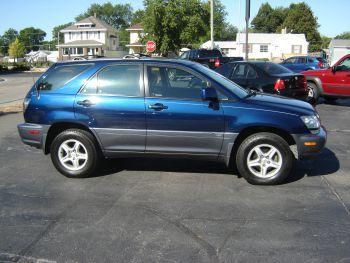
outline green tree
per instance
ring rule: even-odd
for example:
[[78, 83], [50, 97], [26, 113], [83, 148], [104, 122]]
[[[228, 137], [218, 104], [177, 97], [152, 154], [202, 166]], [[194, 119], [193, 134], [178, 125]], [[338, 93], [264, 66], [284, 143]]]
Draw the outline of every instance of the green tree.
[[46, 32], [38, 28], [30, 27], [28, 28], [22, 29], [19, 34], [19, 40], [22, 42], [28, 52], [29, 51], [33, 50], [35, 51], [39, 50], [40, 45], [42, 45], [42, 43], [46, 35]]
[[146, 39], [152, 39], [156, 41], [158, 51], [165, 55], [166, 55], [171, 51], [175, 51], [181, 47], [181, 44], [187, 45], [198, 42], [201, 36], [205, 36], [207, 25], [204, 23], [203, 18], [206, 12], [202, 4], [199, 0], [174, 0], [170, 1], [156, 0], [145, 0], [145, 15], [143, 22], [145, 30], [148, 34]]
[[130, 4], [116, 4], [114, 5], [110, 2], [102, 4], [93, 4], [89, 7], [87, 11], [81, 14], [75, 18], [76, 22], [90, 16], [94, 16], [96, 14], [97, 17], [117, 29], [129, 27], [131, 23], [133, 16], [133, 10]]
[[322, 35], [321, 40], [322, 45], [321, 43], [321, 49], [327, 49], [329, 47], [330, 41], [333, 39], [325, 36], [323, 36]]
[[1, 38], [1, 42], [2, 42], [0, 46], [0, 53], [4, 54], [4, 55], [8, 53], [8, 48], [11, 42], [12, 43], [18, 36], [18, 31], [12, 28], [9, 28], [8, 30], [4, 32], [3, 36]]
[[59, 32], [63, 29], [71, 25], [73, 23], [70, 23], [72, 22], [60, 25], [59, 25], [53, 28], [52, 33], [52, 44], [57, 45], [58, 43], [58, 33], [59, 35], [59, 42], [60, 44], [64, 43], [64, 34], [60, 33]]
[[258, 13], [257, 14], [253, 19], [251, 23], [252, 27], [253, 28], [255, 32], [268, 33], [274, 33], [278, 31], [283, 23], [285, 18], [286, 18], [288, 12], [287, 9], [286, 9], [282, 7], [278, 7], [274, 9], [271, 7], [269, 3], [263, 3], [259, 9]]
[[350, 31], [346, 32], [345, 32], [341, 34], [336, 36], [335, 38], [338, 39], [350, 39]]
[[9, 54], [11, 58], [14, 58], [15, 63], [19, 57], [20, 58], [24, 56], [26, 50], [24, 46], [17, 37], [16, 40], [9, 45]]
[[290, 31], [294, 33], [304, 33], [308, 42], [310, 43], [309, 48], [310, 51], [317, 51], [321, 49], [322, 42], [320, 34], [318, 31], [319, 26], [317, 21], [317, 17], [315, 17], [310, 7], [304, 2], [296, 4], [291, 4], [289, 8], [290, 9], [286, 18], [282, 26], [287, 28]]
[[141, 9], [139, 9], [134, 12], [132, 16], [131, 25], [138, 24], [138, 23], [142, 23], [143, 20], [145, 15], [145, 11]]

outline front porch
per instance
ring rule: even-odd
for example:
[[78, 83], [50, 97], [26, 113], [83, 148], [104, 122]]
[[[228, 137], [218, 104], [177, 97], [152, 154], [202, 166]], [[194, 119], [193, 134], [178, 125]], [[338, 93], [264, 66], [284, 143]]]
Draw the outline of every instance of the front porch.
[[103, 44], [96, 41], [74, 41], [69, 43], [58, 45], [57, 45], [59, 53], [59, 60], [70, 60], [76, 57], [80, 57], [89, 58], [104, 56], [104, 51]]

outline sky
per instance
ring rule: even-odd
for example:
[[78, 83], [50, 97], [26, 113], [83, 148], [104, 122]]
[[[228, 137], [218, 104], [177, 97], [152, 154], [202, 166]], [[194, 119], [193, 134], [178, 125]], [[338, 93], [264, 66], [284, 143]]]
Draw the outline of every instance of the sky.
[[[58, 1], [46, 0], [2, 0], [0, 15], [0, 36], [9, 28], [13, 28], [17, 30], [32, 26], [43, 29], [47, 34], [46, 40], [50, 40], [52, 36], [51, 34], [53, 27], [62, 24], [73, 21], [76, 16], [83, 12], [93, 3], [104, 3], [109, 1], [107, 0], [62, 0]], [[321, 34], [329, 37], [333, 37], [345, 31], [350, 31], [350, 25], [348, 18], [350, 7], [350, 0], [305, 0], [311, 7], [318, 19], [320, 25], [319, 30]], [[227, 9], [228, 15], [227, 19], [230, 23], [242, 30], [245, 24], [244, 17], [245, 0], [221, 0]], [[251, 19], [255, 16], [262, 3], [267, 2], [273, 7], [280, 6], [288, 7], [290, 3], [301, 2], [297, 0], [251, 0]], [[130, 3], [135, 10], [143, 8], [143, 0], [110, 0], [113, 3]]]

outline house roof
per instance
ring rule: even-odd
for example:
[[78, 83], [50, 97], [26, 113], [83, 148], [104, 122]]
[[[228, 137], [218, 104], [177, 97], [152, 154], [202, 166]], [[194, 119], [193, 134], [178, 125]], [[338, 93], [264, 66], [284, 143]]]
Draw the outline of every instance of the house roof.
[[[77, 31], [94, 29], [95, 30], [108, 30], [117, 31], [117, 29], [111, 26], [105, 22], [93, 16], [90, 16], [79, 21], [61, 30], [61, 32], [68, 31]], [[92, 28], [79, 28], [78, 25], [80, 24], [91, 24], [96, 25]]]
[[143, 25], [140, 23], [138, 23], [133, 25], [129, 28], [125, 30], [131, 31], [134, 30], [143, 30]]
[[332, 39], [329, 45], [329, 47], [350, 47], [350, 40], [344, 39]]
[[[294, 42], [307, 42], [305, 36], [305, 34], [295, 34], [287, 33], [289, 34], [271, 33], [249, 33], [248, 36], [248, 42], [254, 44], [254, 43], [258, 43], [267, 44], [279, 41], [284, 41], [296, 43]], [[237, 41], [240, 41], [240, 43], [245, 43], [245, 38], [246, 34], [244, 33], [240, 33], [238, 34], [237, 35]]]
[[57, 45], [57, 47], [81, 47], [98, 46], [102, 46], [103, 44], [103, 43], [93, 40], [77, 40], [75, 41], [74, 41], [64, 44]]

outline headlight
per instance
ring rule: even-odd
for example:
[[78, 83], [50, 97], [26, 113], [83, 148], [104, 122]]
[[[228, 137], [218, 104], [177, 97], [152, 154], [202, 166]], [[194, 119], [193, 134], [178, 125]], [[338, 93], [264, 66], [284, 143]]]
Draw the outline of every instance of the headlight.
[[23, 102], [23, 112], [25, 112], [30, 102], [30, 98], [26, 97]]
[[318, 130], [320, 127], [320, 122], [317, 116], [313, 115], [314, 116], [301, 116], [302, 121], [304, 122], [308, 129], [313, 130]]

